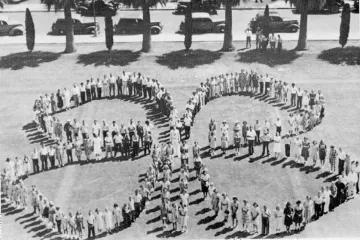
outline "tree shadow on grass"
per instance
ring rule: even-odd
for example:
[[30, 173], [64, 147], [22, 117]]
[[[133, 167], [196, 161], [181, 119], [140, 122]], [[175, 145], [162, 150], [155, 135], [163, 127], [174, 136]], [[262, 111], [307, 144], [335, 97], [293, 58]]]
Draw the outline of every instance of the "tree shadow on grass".
[[186, 68], [195, 68], [196, 66], [210, 64], [221, 58], [222, 53], [218, 51], [212, 51], [200, 49], [195, 50], [188, 50], [190, 51], [183, 50], [175, 51], [168, 53], [162, 55], [157, 58], [156, 62], [161, 65], [166, 66], [171, 69]]
[[0, 57], [0, 69], [4, 69], [19, 70], [24, 68], [25, 67], [29, 67], [33, 68], [38, 67], [43, 63], [51, 62], [57, 60], [60, 56], [62, 54], [58, 53], [41, 51], [36, 51], [32, 52], [24, 52], [14, 53], [4, 56]]
[[323, 51], [319, 54], [318, 59], [320, 59], [324, 61], [326, 61], [332, 64], [337, 64], [356, 65], [360, 65], [360, 47], [350, 46], [349, 47], [343, 48], [339, 47], [326, 50]]
[[77, 62], [78, 64], [82, 64], [86, 66], [88, 65], [101, 66], [126, 66], [133, 62], [135, 62], [139, 59], [141, 52], [139, 51], [134, 52], [130, 50], [114, 50], [110, 51], [104, 50], [103, 51], [99, 51], [86, 54], [82, 54], [78, 56], [78, 60]]
[[279, 56], [275, 53], [268, 49], [267, 51], [261, 52], [262, 51], [255, 49], [254, 49], [238, 53], [239, 57], [237, 61], [245, 63], [251, 63], [255, 62], [273, 67], [279, 65], [287, 64], [291, 63], [296, 59], [302, 55], [298, 54], [295, 50], [283, 50]]

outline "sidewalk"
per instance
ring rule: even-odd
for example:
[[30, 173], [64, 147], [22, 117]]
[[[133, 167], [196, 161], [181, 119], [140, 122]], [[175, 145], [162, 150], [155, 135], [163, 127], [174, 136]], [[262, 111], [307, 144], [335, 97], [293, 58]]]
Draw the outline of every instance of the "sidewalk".
[[[23, 2], [25, 3], [16, 4], [10, 5], [12, 4], [6, 4], [3, 9], [0, 9], [0, 12], [4, 13], [11, 12], [25, 12], [26, 8], [33, 12], [48, 12], [47, 7], [43, 4], [35, 3], [31, 3]], [[265, 4], [250, 3], [246, 4], [242, 3], [237, 7], [233, 7], [233, 10], [244, 10], [265, 9]], [[167, 2], [166, 6], [157, 5], [157, 7], [151, 8], [152, 11], [172, 11], [176, 9], [178, 4], [177, 2]], [[278, 1], [274, 2], [269, 2], [268, 6], [272, 9], [291, 9], [289, 4], [287, 4], [283, 1]], [[133, 11], [140, 10], [142, 9], [137, 9], [121, 6], [119, 8], [120, 11]], [[226, 8], [223, 6], [219, 8], [223, 10]], [[54, 11], [53, 7], [50, 11]]]

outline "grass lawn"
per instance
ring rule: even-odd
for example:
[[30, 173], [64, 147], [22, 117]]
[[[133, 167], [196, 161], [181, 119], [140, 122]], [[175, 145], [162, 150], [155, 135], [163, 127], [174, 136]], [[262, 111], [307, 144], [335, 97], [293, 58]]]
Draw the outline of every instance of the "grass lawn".
[[[119, 74], [122, 70], [139, 72], [160, 80], [173, 97], [176, 106], [182, 113], [190, 93], [206, 78], [222, 73], [239, 71], [243, 68], [272, 76], [283, 81], [293, 82], [303, 89], [321, 89], [326, 99], [325, 117], [322, 123], [306, 135], [311, 139], [324, 140], [327, 145], [341, 146], [356, 160], [360, 155], [358, 144], [360, 136], [353, 133], [359, 130], [357, 122], [360, 111], [358, 104], [360, 47], [346, 48], [347, 54], [339, 50], [337, 42], [309, 42], [310, 51], [298, 52], [291, 51], [296, 42], [285, 42], [283, 56], [277, 57], [270, 53], [263, 55], [253, 50], [240, 50], [230, 53], [218, 53], [219, 43], [194, 43], [192, 49], [200, 49], [189, 53], [183, 52], [183, 43], [155, 43], [153, 53], [145, 54], [130, 50], [141, 46], [134, 44], [116, 44], [113, 52], [107, 53], [102, 45], [80, 45], [76, 54], [65, 55], [59, 54], [63, 49], [63, 45], [40, 45], [33, 54], [23, 53], [23, 46], [13, 45], [0, 49], [1, 89], [3, 100], [0, 104], [1, 120], [0, 150], [1, 158], [21, 156], [39, 146], [38, 138], [23, 129], [31, 122], [33, 101], [41, 94], [54, 92], [58, 89], [109, 73]], [[204, 158], [214, 183], [221, 192], [227, 192], [230, 197], [236, 196], [241, 200], [257, 201], [260, 205], [267, 204], [272, 212], [277, 204], [283, 205], [287, 201], [293, 202], [308, 195], [314, 196], [321, 185], [333, 177], [317, 169], [303, 168], [293, 163], [291, 159], [255, 158], [261, 152], [257, 146], [254, 159], [247, 158], [246, 149], [242, 149], [242, 157], [235, 158], [230, 150], [226, 155], [211, 159]], [[109, 162], [81, 165], [74, 165], [32, 176], [26, 182], [29, 186], [35, 183], [49, 199], [53, 201], [65, 211], [81, 210], [85, 215], [88, 209], [111, 207], [116, 202], [122, 204], [138, 185], [151, 160], [148, 156], [132, 161]], [[262, 121], [266, 118], [273, 119], [279, 115], [284, 117], [289, 113], [265, 102], [242, 96], [231, 96], [214, 100], [202, 109], [196, 118], [190, 142], [197, 141], [204, 147], [207, 143], [207, 125], [211, 117], [219, 122], [225, 118], [231, 124], [236, 120], [253, 122], [257, 119]], [[143, 121], [153, 115], [144, 104], [114, 99], [97, 101], [58, 115], [61, 119], [74, 118], [90, 122], [95, 119], [128, 123], [130, 118]], [[208, 212], [209, 202], [203, 202], [198, 181], [193, 179], [190, 183], [189, 233], [176, 238], [225, 238], [246, 237], [236, 230], [231, 231], [220, 223], [221, 218], [211, 219], [213, 212]], [[360, 236], [356, 230], [357, 216], [352, 210], [354, 203], [360, 203], [357, 199], [325, 217], [300, 234], [292, 237], [315, 237]], [[160, 229], [161, 223], [157, 206], [161, 201], [155, 198], [149, 206], [150, 211], [129, 228], [110, 236], [105, 239], [175, 237], [176, 235]], [[3, 239], [28, 239], [31, 235], [37, 239], [57, 238], [44, 230], [25, 213], [12, 214], [3, 210]], [[168, 125], [155, 121], [157, 141], [164, 139]], [[343, 228], [331, 231], [340, 218], [344, 218], [351, 214]], [[176, 200], [178, 182], [174, 181], [172, 195]], [[360, 42], [349, 42], [348, 46], [357, 46]], [[240, 42], [235, 47], [241, 47], [245, 44]]]

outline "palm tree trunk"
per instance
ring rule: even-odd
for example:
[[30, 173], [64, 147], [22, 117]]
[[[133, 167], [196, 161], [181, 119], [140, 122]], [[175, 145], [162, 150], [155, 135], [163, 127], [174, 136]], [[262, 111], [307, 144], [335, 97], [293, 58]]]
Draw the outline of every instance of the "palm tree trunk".
[[64, 11], [66, 34], [66, 47], [64, 51], [64, 53], [71, 53], [76, 52], [75, 44], [74, 39], [74, 29], [72, 16], [71, 9], [71, 4], [69, 0], [66, 0], [65, 3], [64, 7]]
[[143, 12], [143, 20], [144, 24], [143, 37], [142, 48], [142, 52], [150, 52], [151, 50], [151, 30], [150, 26], [151, 22], [150, 18], [149, 1], [150, 0], [145, 0], [142, 8]]
[[234, 49], [233, 43], [232, 26], [232, 8], [231, 1], [229, 0], [227, 0], [225, 6], [226, 6], [225, 13], [225, 24], [224, 39], [222, 51], [233, 51]]
[[309, 0], [302, 0], [301, 7], [300, 29], [297, 47], [295, 48], [298, 50], [306, 50], [307, 48], [307, 31], [308, 13], [308, 6]]

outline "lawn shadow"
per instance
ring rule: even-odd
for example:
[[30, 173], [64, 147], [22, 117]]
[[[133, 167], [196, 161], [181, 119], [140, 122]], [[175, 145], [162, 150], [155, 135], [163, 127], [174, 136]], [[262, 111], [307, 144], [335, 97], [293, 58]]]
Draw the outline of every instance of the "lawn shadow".
[[49, 52], [45, 51], [36, 51], [32, 52], [24, 52], [14, 53], [4, 56], [0, 57], [0, 69], [4, 69], [19, 70], [24, 68], [25, 67], [29, 67], [33, 68], [38, 67], [43, 63], [51, 62], [56, 60], [60, 57], [60, 53]]
[[255, 49], [251, 49], [251, 50], [237, 53], [239, 57], [237, 61], [244, 63], [251, 63], [255, 62], [273, 67], [279, 65], [287, 64], [291, 63], [296, 59], [301, 56], [301, 55], [297, 53], [294, 49], [292, 50], [284, 50], [282, 51], [280, 56], [279, 56], [275, 53], [271, 52], [268, 48], [268, 50], [264, 52], [262, 52], [259, 50]]
[[204, 214], [211, 211], [211, 209], [207, 207], [205, 208], [204, 208], [201, 210], [197, 212], [196, 212], [195, 216], [199, 215]]
[[215, 233], [215, 237], [228, 233], [232, 231], [232, 228], [230, 227], [226, 227], [222, 229], [222, 230]]
[[168, 53], [162, 55], [157, 58], [156, 62], [161, 65], [166, 66], [171, 69], [186, 68], [194, 68], [197, 66], [203, 65], [210, 64], [221, 58], [222, 53], [218, 51], [210, 51], [208, 50], [199, 49], [195, 50], [188, 50], [190, 51], [183, 50], [175, 51]]
[[135, 62], [139, 59], [141, 52], [139, 51], [134, 52], [130, 50], [114, 50], [110, 51], [105, 50], [101, 51], [93, 52], [86, 54], [79, 54], [77, 63], [79, 64], [83, 64], [85, 66], [89, 65], [100, 66], [126, 66], [133, 62]]
[[211, 225], [210, 225], [205, 229], [206, 231], [211, 230], [217, 229], [222, 227], [226, 224], [225, 223], [224, 221], [220, 221], [215, 223]]
[[238, 231], [234, 233], [225, 237], [225, 239], [244, 239], [248, 237], [249, 235], [250, 237], [250, 234], [246, 232], [240, 231]]
[[321, 52], [318, 56], [318, 59], [329, 62], [329, 63], [334, 64], [355, 65], [360, 65], [360, 47], [350, 46], [343, 48], [339, 47], [325, 50]]

